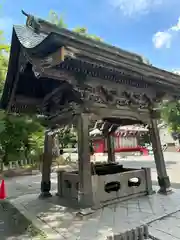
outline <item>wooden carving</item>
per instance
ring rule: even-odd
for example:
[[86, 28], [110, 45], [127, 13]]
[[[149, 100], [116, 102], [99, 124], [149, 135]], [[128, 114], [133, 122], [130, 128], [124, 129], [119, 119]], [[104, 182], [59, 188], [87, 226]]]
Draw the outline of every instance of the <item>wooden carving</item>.
[[148, 108], [148, 107], [151, 102], [150, 100], [145, 94], [141, 93], [135, 93], [126, 91], [119, 93], [114, 89], [105, 88], [105, 87], [100, 85], [98, 86], [92, 87], [89, 85], [84, 85], [83, 88], [81, 86], [77, 86], [76, 85], [75, 90], [80, 93], [81, 97], [81, 99], [85, 102], [90, 102], [95, 105], [104, 106], [114, 107], [116, 108], [124, 106], [133, 106], [139, 108]]
[[[37, 78], [42, 76], [43, 75], [45, 74], [43, 73], [48, 71], [46, 70], [54, 67], [58, 65], [62, 62], [64, 62], [66, 54], [68, 57], [68, 51], [67, 54], [63, 45], [62, 47], [57, 50], [57, 51], [53, 53], [48, 55], [47, 57], [41, 58], [34, 57], [29, 55], [27, 52], [23, 51], [23, 55], [26, 60], [26, 62], [28, 62], [32, 64], [32, 69], [34, 73]], [[56, 72], [58, 71], [57, 69]], [[59, 75], [61, 75], [60, 73]]]

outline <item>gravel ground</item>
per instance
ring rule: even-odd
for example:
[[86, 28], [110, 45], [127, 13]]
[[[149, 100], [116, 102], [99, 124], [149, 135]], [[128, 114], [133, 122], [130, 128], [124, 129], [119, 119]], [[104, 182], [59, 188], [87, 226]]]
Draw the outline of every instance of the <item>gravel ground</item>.
[[32, 226], [16, 209], [12, 207], [12, 205], [6, 202], [0, 202], [0, 240], [30, 240], [28, 239], [36, 240], [41, 240], [46, 239], [46, 237]]

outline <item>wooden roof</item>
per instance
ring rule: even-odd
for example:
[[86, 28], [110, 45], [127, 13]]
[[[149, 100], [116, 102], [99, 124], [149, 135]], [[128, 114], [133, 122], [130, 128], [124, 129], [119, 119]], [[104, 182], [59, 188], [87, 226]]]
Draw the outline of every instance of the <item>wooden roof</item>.
[[[102, 42], [99, 42], [63, 28], [60, 28], [44, 20], [28, 15], [26, 25], [17, 25], [13, 27], [9, 64], [7, 76], [1, 102], [1, 108], [18, 111], [18, 107], [22, 111], [31, 111], [36, 114], [39, 108], [45, 100], [50, 101], [47, 96], [55, 90], [63, 92], [72, 102], [74, 98], [78, 99], [79, 97], [70, 85], [69, 76], [81, 76], [82, 80], [87, 76], [94, 78], [104, 79], [109, 81], [144, 89], [149, 87], [160, 93], [166, 93], [175, 97], [179, 98], [180, 94], [180, 76], [144, 63], [142, 57], [138, 55], [121, 49]], [[52, 66], [51, 62], [53, 54], [58, 54], [59, 48], [63, 53], [63, 59]], [[39, 77], [37, 72], [32, 69], [38, 66], [43, 74]], [[49, 71], [50, 68], [54, 75], [45, 75], [45, 70]], [[72, 94], [65, 94], [66, 91]], [[68, 76], [67, 72], [71, 73]]]

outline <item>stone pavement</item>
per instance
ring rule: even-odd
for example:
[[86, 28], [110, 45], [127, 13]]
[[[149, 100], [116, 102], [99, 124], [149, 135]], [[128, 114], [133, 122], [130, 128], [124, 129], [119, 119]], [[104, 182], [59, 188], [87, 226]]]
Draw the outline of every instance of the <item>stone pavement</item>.
[[159, 239], [166, 240], [175, 240], [180, 239], [180, 211], [178, 211], [167, 216], [162, 219], [154, 221], [153, 223], [149, 224], [149, 230], [150, 234], [154, 236]]
[[[63, 207], [59, 202], [57, 197], [45, 200], [38, 199], [40, 188], [40, 182], [41, 178], [40, 174], [35, 176], [17, 177], [11, 180], [10, 179], [6, 180], [6, 184], [8, 196], [9, 199], [15, 206], [22, 213], [38, 228], [42, 230], [48, 235], [48, 239], [52, 240], [57, 239], [69, 240], [78, 239], [84, 240], [93, 239], [106, 239], [107, 235], [116, 234], [128, 230], [145, 223], [149, 225], [150, 234], [157, 239], [164, 240], [169, 239], [180, 239], [180, 190], [174, 190], [173, 194], [166, 196], [164, 196], [157, 194], [147, 197], [142, 197], [119, 203], [113, 204], [100, 210], [93, 214], [82, 219], [76, 215], [77, 211]], [[142, 157], [133, 157], [118, 160], [126, 166], [133, 167], [152, 167], [152, 179], [156, 181], [156, 173], [155, 164], [152, 156]], [[180, 185], [180, 177], [179, 173], [180, 167], [180, 162], [179, 153], [165, 154], [168, 173], [170, 176], [171, 180]], [[52, 187], [52, 191], [55, 195], [57, 182], [56, 179], [56, 173], [51, 173]]]
[[[49, 240], [61, 239], [66, 240], [76, 240], [74, 239], [86, 240], [90, 239], [105, 240], [109, 236], [116, 235], [137, 227], [143, 224], [149, 224], [150, 235], [161, 240], [171, 239], [175, 240], [180, 239], [180, 223], [179, 219], [180, 213], [180, 190], [174, 190], [174, 193], [167, 196], [156, 194], [149, 196], [141, 197], [126, 201], [126, 202], [115, 203], [101, 209], [90, 215], [83, 217], [77, 216], [77, 210], [70, 209], [61, 205], [57, 197], [53, 197], [49, 199], [43, 200], [38, 199], [39, 191], [39, 185], [38, 176], [33, 176], [31, 184], [28, 179], [26, 190], [24, 185], [20, 188], [20, 184], [22, 181], [22, 177], [14, 181], [14, 189], [10, 188], [8, 190], [9, 194], [9, 199], [13, 205], [31, 221], [32, 221], [35, 226], [45, 232]], [[53, 177], [52, 185], [53, 189], [53, 193], [55, 194], [56, 184], [55, 174]], [[10, 187], [9, 182], [6, 187]], [[14, 190], [18, 186], [17, 192]]]

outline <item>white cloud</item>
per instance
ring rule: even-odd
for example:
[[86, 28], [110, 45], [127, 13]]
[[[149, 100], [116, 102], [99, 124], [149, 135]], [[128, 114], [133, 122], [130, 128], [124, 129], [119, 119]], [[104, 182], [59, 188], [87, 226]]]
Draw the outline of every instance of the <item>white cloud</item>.
[[153, 41], [155, 48], [159, 48], [163, 47], [170, 48], [171, 44], [172, 35], [168, 32], [157, 32], [153, 37], [152, 41]]
[[159, 5], [160, 5], [165, 1], [163, 0], [109, 0], [110, 4], [114, 6], [116, 8], [120, 9], [123, 13], [123, 14], [127, 16], [131, 16], [135, 14], [145, 14], [152, 10]]
[[168, 29], [163, 31], [158, 31], [160, 32], [155, 33], [152, 39], [153, 43], [155, 47], [156, 48], [163, 48], [161, 47], [169, 48], [171, 47], [171, 43], [174, 36], [175, 37], [176, 34], [179, 30], [180, 32], [180, 18], [179, 18], [176, 24], [172, 26]]

